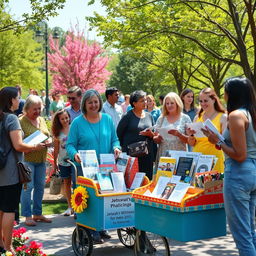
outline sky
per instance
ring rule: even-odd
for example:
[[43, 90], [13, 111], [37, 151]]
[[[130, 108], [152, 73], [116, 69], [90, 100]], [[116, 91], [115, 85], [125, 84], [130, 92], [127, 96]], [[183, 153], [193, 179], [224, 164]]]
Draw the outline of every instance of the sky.
[[[100, 4], [99, 0], [96, 0], [94, 5], [87, 6], [88, 0], [67, 0], [64, 8], [58, 11], [59, 15], [55, 17], [50, 17], [48, 23], [49, 27], [53, 28], [54, 26], [60, 27], [65, 30], [67, 30], [73, 25], [77, 24], [78, 20], [80, 29], [85, 28], [85, 31], [88, 31], [89, 25], [85, 18], [87, 16], [93, 16], [93, 12], [96, 11], [100, 14], [105, 15], [104, 9]], [[9, 8], [10, 14], [15, 16], [16, 18], [20, 18], [22, 14], [30, 9], [29, 0], [9, 0]], [[87, 39], [94, 40], [101, 42], [104, 40], [96, 34], [96, 30], [87, 32]]]

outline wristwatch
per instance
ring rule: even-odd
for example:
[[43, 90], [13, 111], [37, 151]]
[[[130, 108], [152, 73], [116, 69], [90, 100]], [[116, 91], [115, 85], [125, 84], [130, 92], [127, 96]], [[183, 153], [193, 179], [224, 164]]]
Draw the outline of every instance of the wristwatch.
[[220, 140], [215, 144], [215, 148], [219, 150], [221, 150], [221, 145], [225, 142], [221, 140]]

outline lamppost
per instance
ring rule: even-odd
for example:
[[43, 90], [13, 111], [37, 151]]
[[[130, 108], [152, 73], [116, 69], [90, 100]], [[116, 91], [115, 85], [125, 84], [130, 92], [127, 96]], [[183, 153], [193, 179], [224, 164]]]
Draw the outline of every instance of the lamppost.
[[[49, 96], [49, 89], [48, 70], [48, 31], [48, 25], [46, 21], [43, 21], [39, 23], [39, 27], [36, 32], [36, 37], [39, 38], [44, 38], [45, 56], [45, 89], [46, 93], [45, 104], [45, 111], [47, 118], [49, 115], [49, 107], [50, 103]], [[53, 37], [53, 39], [57, 39], [59, 38], [57, 30], [54, 30]], [[42, 31], [42, 25], [44, 25], [44, 29]]]

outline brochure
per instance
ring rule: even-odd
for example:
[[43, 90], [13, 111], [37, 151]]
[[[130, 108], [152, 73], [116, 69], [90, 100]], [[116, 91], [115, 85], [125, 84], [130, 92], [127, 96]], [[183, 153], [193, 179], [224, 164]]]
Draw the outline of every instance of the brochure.
[[212, 131], [212, 132], [216, 134], [221, 141], [224, 141], [225, 139], [218, 130], [215, 126], [210, 119], [208, 119], [203, 123], [205, 127]]
[[83, 171], [83, 176], [88, 178], [96, 180], [97, 179], [96, 175], [99, 170], [99, 166], [97, 158], [96, 151], [94, 150], [79, 150], [78, 152], [80, 156], [82, 169]]
[[169, 125], [169, 126], [158, 128], [157, 129], [157, 133], [158, 131], [160, 135], [164, 138], [168, 138], [172, 136], [172, 135], [168, 133], [169, 130], [174, 129], [174, 126], [173, 125]]
[[156, 174], [156, 179], [155, 177], [157, 183], [159, 178], [161, 176], [163, 176], [171, 178], [173, 173], [169, 171], [160, 171], [158, 170]]
[[170, 201], [171, 201], [175, 202], [180, 203], [185, 195], [186, 195], [187, 191], [190, 186], [189, 184], [183, 183], [177, 183], [173, 191], [168, 199]]
[[132, 190], [137, 188], [140, 187], [143, 181], [144, 177], [146, 174], [142, 172], [137, 172], [135, 176], [131, 185], [130, 189], [132, 189]]
[[36, 131], [24, 139], [23, 142], [29, 145], [34, 145], [42, 142], [48, 139], [48, 137], [39, 130]]
[[215, 156], [213, 155], [201, 155], [198, 160], [195, 170], [195, 173], [201, 173], [206, 172], [211, 170], [213, 166]]
[[117, 169], [115, 164], [100, 164], [99, 167], [99, 171], [101, 172], [105, 172], [103, 171], [108, 172], [117, 172]]
[[99, 172], [96, 174], [99, 184], [101, 192], [102, 191], [112, 191], [114, 190], [110, 176], [110, 173], [108, 172]]
[[194, 136], [199, 138], [206, 137], [202, 131], [201, 129], [206, 127], [203, 124], [203, 122], [195, 122], [193, 123], [187, 123], [186, 126], [187, 128], [191, 128], [190, 129], [195, 131], [195, 132]]
[[170, 177], [160, 176], [152, 193], [152, 196], [155, 197], [156, 197], [160, 198], [165, 188], [170, 181], [170, 178], [168, 178]]
[[111, 175], [113, 185], [115, 193], [116, 192], [125, 192], [127, 191], [124, 178], [124, 174], [121, 172], [112, 172]]
[[160, 197], [162, 199], [169, 199], [170, 196], [175, 188], [176, 184], [172, 183], [168, 183], [162, 193]]
[[120, 173], [121, 172], [125, 173], [127, 167], [129, 156], [125, 153], [121, 153], [119, 157], [116, 162], [117, 169]]
[[100, 164], [105, 165], [112, 165], [110, 164], [114, 165], [115, 163], [115, 159], [114, 154], [100, 154]]
[[186, 183], [190, 183], [192, 180], [193, 176], [193, 172], [194, 166], [193, 161], [194, 161], [192, 157], [180, 157], [179, 160], [179, 162], [176, 170], [174, 174], [178, 176], [181, 176], [181, 181]]

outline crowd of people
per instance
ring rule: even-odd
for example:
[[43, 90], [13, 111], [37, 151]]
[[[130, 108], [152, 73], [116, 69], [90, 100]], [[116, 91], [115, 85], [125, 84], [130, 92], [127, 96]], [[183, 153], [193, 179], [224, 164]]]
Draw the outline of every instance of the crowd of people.
[[[98, 158], [101, 153], [113, 153], [116, 159], [122, 151], [129, 153], [129, 145], [136, 142], [147, 141], [148, 154], [138, 157], [139, 171], [145, 172], [149, 179], [153, 178], [158, 161], [161, 156], [166, 156], [168, 150], [176, 150], [200, 152], [206, 154], [215, 155], [218, 159], [215, 169], [221, 172], [225, 172], [224, 189], [225, 208], [229, 225], [240, 255], [256, 255], [256, 240], [254, 228], [254, 222], [256, 198], [256, 99], [253, 86], [247, 78], [236, 77], [227, 80], [224, 85], [226, 110], [213, 88], [205, 88], [199, 93], [198, 98], [199, 106], [195, 105], [196, 99], [194, 93], [191, 89], [186, 89], [179, 94], [172, 92], [158, 98], [161, 105], [157, 107], [156, 99], [142, 90], [138, 90], [124, 96], [121, 102], [120, 91], [116, 88], [107, 88], [105, 92], [106, 101], [104, 103], [99, 93], [95, 89], [90, 89], [84, 92], [77, 86], [70, 88], [64, 97], [57, 92], [52, 95], [52, 101], [50, 105], [51, 124], [51, 131], [49, 131], [42, 113], [45, 106], [45, 94], [43, 90], [40, 98], [33, 90], [25, 100], [21, 99], [21, 86], [5, 87], [0, 90], [0, 120], [7, 134], [5, 144], [8, 151], [6, 165], [0, 170], [0, 253], [5, 250], [15, 253], [11, 245], [11, 233], [16, 213], [21, 202], [21, 215], [25, 217], [25, 225], [34, 227], [38, 221], [49, 223], [53, 221], [42, 214], [42, 200], [44, 192], [46, 169], [46, 154], [49, 147], [54, 147], [54, 171], [59, 172], [63, 180], [63, 184], [68, 206], [63, 215], [68, 216], [74, 214], [70, 203], [72, 190], [75, 186], [75, 170], [64, 159], [69, 158], [77, 165], [78, 175], [82, 175], [81, 161], [78, 150], [95, 150]], [[204, 122], [207, 118], [211, 120], [217, 129], [225, 137], [224, 141], [208, 129], [202, 129], [206, 137], [195, 137], [195, 131], [187, 127], [189, 123]], [[32, 181], [27, 184], [27, 189], [22, 188], [19, 182], [15, 154], [29, 166], [32, 171]], [[49, 138], [42, 143], [31, 145], [25, 144], [22, 140], [38, 130]], [[102, 243], [110, 236], [105, 232], [91, 232], [95, 242]], [[162, 137], [158, 129], [167, 127], [168, 135]], [[67, 99], [68, 104], [64, 103], [62, 97]]]

